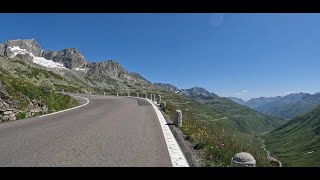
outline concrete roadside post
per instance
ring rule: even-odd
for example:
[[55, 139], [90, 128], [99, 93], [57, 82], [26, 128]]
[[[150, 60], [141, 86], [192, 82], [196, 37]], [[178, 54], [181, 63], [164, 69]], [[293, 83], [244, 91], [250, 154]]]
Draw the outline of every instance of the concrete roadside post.
[[128, 98], [130, 94], [128, 91]]
[[165, 112], [166, 106], [166, 102], [161, 102], [160, 106], [161, 110]]
[[147, 94], [145, 94], [145, 99], [147, 99]]
[[231, 167], [256, 167], [256, 161], [252, 155], [246, 152], [240, 152], [233, 156], [233, 158], [231, 160]]
[[116, 96], [118, 96], [118, 91], [117, 94]]
[[161, 95], [158, 95], [158, 102], [157, 100], [158, 104], [161, 104]]
[[153, 95], [153, 99], [154, 103], [156, 101], [156, 97], [154, 93]]
[[136, 97], [139, 97], [139, 93], [136, 93]]
[[182, 127], [182, 111], [180, 110], [176, 110], [176, 112], [174, 120], [174, 125], [179, 128]]
[[104, 94], [105, 96], [105, 91]]
[[64, 92], [64, 89], [62, 89], [62, 92]]
[[150, 94], [150, 100], [152, 101], [153, 96], [154, 95]]

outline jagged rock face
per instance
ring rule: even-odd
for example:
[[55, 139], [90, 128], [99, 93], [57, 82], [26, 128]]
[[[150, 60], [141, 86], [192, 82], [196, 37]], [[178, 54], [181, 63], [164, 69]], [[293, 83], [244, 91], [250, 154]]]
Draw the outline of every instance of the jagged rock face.
[[73, 48], [69, 48], [57, 52], [51, 51], [49, 51], [45, 52], [43, 57], [47, 59], [54, 60], [52, 61], [58, 62], [64, 64], [65, 67], [70, 69], [79, 68], [84, 68], [87, 64], [87, 62], [82, 54], [77, 49]]
[[50, 50], [49, 50], [45, 52], [43, 56], [45, 59], [53, 60], [51, 59], [55, 58], [53, 57], [57, 55], [57, 52]]
[[137, 81], [146, 81], [145, 79], [138, 74], [136, 73], [130, 73], [123, 68], [120, 64], [112, 60], [108, 60], [108, 61], [99, 62], [95, 62], [88, 65], [89, 71], [88, 69], [87, 75], [92, 77], [96, 77], [104, 79], [108, 79], [109, 78], [118, 80]]
[[107, 60], [109, 61], [98, 62], [90, 63], [88, 67], [90, 68], [87, 73], [90, 76], [95, 76], [101, 78], [121, 79], [131, 79], [130, 75], [129, 74], [121, 65], [116, 62], [112, 60]]
[[4, 55], [8, 57], [11, 57], [13, 54], [9, 47], [13, 47], [17, 46], [21, 48], [21, 49], [25, 49], [26, 51], [31, 53], [35, 56], [40, 57], [43, 55], [44, 51], [40, 48], [39, 44], [34, 40], [36, 39], [22, 39], [24, 40], [18, 39], [20, 40], [9, 40], [4, 43]]
[[4, 44], [0, 44], [0, 55], [3, 56], [4, 56], [5, 49], [5, 45]]
[[7, 91], [3, 85], [1, 81], [0, 82], [0, 98], [3, 99], [8, 99], [9, 97], [9, 95]]

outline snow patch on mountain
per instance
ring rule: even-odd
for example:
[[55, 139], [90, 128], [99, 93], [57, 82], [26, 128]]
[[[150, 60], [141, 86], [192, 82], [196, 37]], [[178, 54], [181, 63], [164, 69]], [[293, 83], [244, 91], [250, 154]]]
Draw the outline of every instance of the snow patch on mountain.
[[9, 47], [9, 48], [14, 54], [9, 58], [12, 58], [16, 56], [18, 54], [29, 54], [32, 58], [33, 56], [33, 63], [50, 68], [61, 68], [65, 69], [64, 65], [60, 63], [52, 61], [53, 60], [48, 60], [42, 57], [37, 57], [35, 56], [31, 53], [24, 49], [22, 49], [18, 46]]
[[43, 66], [51, 68], [61, 68], [65, 69], [65, 66], [64, 68], [63, 64], [57, 62], [51, 61], [53, 60], [48, 60], [42, 57], [33, 57], [33, 63]]
[[24, 49], [20, 49], [20, 47], [18, 46], [12, 46], [14, 47], [9, 47], [9, 48], [14, 54], [9, 57], [12, 58], [16, 56], [18, 54], [32, 54], [30, 53]]

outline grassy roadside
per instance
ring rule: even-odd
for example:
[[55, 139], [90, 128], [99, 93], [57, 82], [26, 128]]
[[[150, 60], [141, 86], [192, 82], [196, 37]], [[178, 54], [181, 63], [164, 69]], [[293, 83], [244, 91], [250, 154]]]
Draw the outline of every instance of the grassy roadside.
[[[195, 112], [189, 111], [185, 109], [180, 107], [179, 107], [183, 112], [183, 126], [181, 129], [184, 134], [187, 135], [187, 139], [194, 145], [194, 149], [201, 152], [202, 156], [203, 166], [214, 167], [226, 167], [230, 166], [231, 159], [236, 153], [244, 151], [248, 152], [254, 156], [257, 162], [257, 167], [270, 167], [268, 160], [264, 152], [254, 146], [247, 145], [242, 143], [238, 139], [238, 138], [230, 134], [219, 127], [211, 124], [206, 121], [201, 121], [199, 116], [195, 116]], [[167, 108], [166, 112], [172, 120], [175, 114], [175, 110], [178, 109], [177, 105], [170, 100], [167, 104]]]

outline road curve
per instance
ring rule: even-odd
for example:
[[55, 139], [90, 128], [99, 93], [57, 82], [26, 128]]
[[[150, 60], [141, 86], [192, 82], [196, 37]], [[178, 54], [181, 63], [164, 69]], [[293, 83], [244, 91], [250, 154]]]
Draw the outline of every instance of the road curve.
[[[127, 97], [101, 96], [94, 95], [76, 94], [89, 100], [87, 105], [67, 111], [47, 116], [9, 122], [0, 124], [0, 166], [31, 166], [35, 167], [40, 166], [97, 166], [120, 167], [147, 167], [154, 166], [159, 167], [164, 166], [168, 167], [172, 166], [171, 161], [161, 128], [155, 112], [151, 104], [144, 100]], [[87, 103], [85, 99], [81, 98], [81, 104]]]

